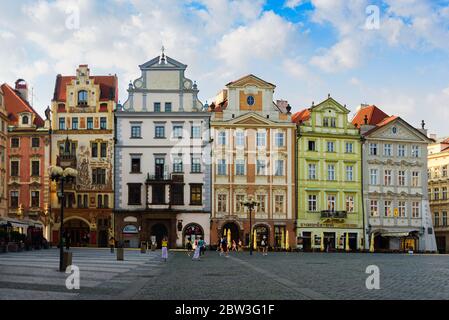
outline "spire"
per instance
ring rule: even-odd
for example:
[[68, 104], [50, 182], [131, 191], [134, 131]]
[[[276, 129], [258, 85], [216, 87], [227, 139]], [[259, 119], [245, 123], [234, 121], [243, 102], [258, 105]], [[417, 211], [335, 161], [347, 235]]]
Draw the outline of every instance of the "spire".
[[165, 49], [164, 45], [163, 47], [162, 45], [161, 52], [162, 52], [161, 55], [161, 59], [160, 64], [166, 64]]

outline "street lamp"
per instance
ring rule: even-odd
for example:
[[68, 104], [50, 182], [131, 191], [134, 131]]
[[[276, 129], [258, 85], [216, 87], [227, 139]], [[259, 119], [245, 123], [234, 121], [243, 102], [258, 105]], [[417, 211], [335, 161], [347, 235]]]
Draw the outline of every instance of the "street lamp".
[[78, 174], [77, 170], [70, 168], [63, 169], [63, 168], [57, 166], [51, 167], [50, 176], [51, 180], [60, 183], [60, 191], [57, 192], [58, 197], [61, 199], [60, 214], [60, 238], [59, 242], [60, 250], [60, 265], [59, 269], [62, 273], [66, 271], [63, 269], [63, 231], [64, 209], [65, 204], [64, 189], [64, 183], [70, 183], [75, 179]]
[[250, 250], [250, 255], [252, 255], [253, 249], [253, 243], [252, 236], [253, 232], [252, 227], [252, 212], [256, 206], [259, 206], [259, 202], [254, 200], [253, 197], [250, 197], [245, 200], [246, 201], [241, 202], [241, 204], [248, 208], [249, 212], [250, 222], [250, 236], [249, 240]]

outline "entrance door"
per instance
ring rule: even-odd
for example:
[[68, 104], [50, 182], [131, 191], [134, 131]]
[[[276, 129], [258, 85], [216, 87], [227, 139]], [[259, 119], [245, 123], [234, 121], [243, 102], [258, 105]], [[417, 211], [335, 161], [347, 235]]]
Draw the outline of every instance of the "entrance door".
[[83, 221], [78, 219], [75, 219], [64, 222], [64, 234], [70, 236], [70, 245], [76, 247], [89, 245], [89, 237], [90, 229], [88, 225]]
[[355, 251], [357, 250], [357, 234], [355, 233], [349, 233], [349, 246], [350, 250]]
[[302, 235], [303, 251], [310, 252], [312, 248], [311, 247], [311, 232], [303, 232]]
[[228, 245], [232, 245], [232, 240], [234, 240], [238, 245], [238, 242], [240, 239], [239, 229], [237, 225], [234, 223], [228, 223], [222, 228], [222, 232], [221, 236], [223, 236], [227, 238], [229, 241], [228, 236], [228, 230], [230, 231], [230, 235], [231, 235], [230, 239], [230, 243], [228, 243]]
[[325, 232], [324, 235], [324, 246], [325, 250], [329, 250], [330, 251], [335, 249], [336, 241], [336, 237], [335, 233]]
[[103, 248], [108, 246], [108, 230], [100, 230], [99, 233], [99, 237], [98, 241], [99, 247], [103, 247]]
[[443, 236], [438, 236], [436, 237], [437, 249], [440, 254], [445, 254], [446, 252], [446, 238]]
[[150, 235], [155, 237], [156, 239], [157, 247], [158, 249], [162, 248], [162, 241], [164, 237], [167, 237], [168, 239], [168, 231], [165, 225], [163, 224], [156, 224], [152, 226]]

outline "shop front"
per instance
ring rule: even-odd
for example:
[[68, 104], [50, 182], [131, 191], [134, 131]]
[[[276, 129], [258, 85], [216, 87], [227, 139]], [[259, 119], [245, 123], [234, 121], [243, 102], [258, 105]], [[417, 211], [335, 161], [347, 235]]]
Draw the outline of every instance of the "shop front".
[[356, 251], [362, 248], [362, 229], [336, 229], [326, 228], [320, 229], [318, 228], [310, 230], [300, 228], [298, 232], [298, 244], [299, 249], [306, 252], [311, 251], [324, 251], [328, 252], [339, 251]]

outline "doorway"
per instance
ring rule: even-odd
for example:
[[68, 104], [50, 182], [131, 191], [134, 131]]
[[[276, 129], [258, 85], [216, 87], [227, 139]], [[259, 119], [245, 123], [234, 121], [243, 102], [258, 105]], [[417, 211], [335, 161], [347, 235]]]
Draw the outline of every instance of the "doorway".
[[326, 251], [332, 251], [335, 249], [336, 243], [336, 236], [334, 232], [324, 232], [324, 247]]
[[[228, 241], [230, 240], [230, 243], [228, 243], [228, 245], [232, 245], [232, 241], [235, 241], [238, 245], [238, 243], [240, 239], [240, 235], [239, 228], [235, 223], [231, 222], [226, 224], [225, 224], [222, 229], [221, 235], [219, 236], [223, 236], [226, 237]], [[230, 232], [230, 239], [229, 238], [228, 240], [229, 230]]]
[[150, 238], [151, 239], [154, 237], [156, 241], [158, 250], [159, 249], [162, 248], [162, 241], [164, 237], [167, 237], [168, 239], [168, 232], [167, 228], [164, 224], [160, 223], [159, 223], [157, 224], [156, 224], [151, 227]]
[[82, 220], [78, 219], [72, 219], [64, 223], [64, 231], [63, 229], [65, 235], [69, 235], [70, 239], [70, 246], [76, 247], [85, 246], [89, 245], [90, 232], [90, 228], [87, 223]]

